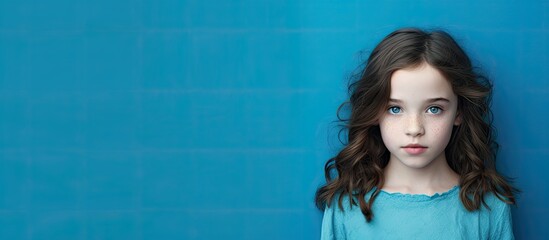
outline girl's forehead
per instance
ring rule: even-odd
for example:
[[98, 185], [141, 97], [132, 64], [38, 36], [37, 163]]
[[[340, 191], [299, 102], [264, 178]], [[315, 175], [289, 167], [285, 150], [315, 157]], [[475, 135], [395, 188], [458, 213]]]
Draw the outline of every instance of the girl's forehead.
[[394, 72], [391, 77], [391, 90], [390, 99], [410, 100], [421, 99], [444, 98], [451, 99], [457, 98], [454, 93], [450, 82], [436, 69], [428, 64], [423, 64], [417, 67], [401, 69]]

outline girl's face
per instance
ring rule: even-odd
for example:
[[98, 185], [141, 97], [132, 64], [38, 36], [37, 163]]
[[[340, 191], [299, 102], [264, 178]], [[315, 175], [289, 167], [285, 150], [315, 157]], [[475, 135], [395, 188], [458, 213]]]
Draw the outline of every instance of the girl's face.
[[457, 113], [457, 97], [454, 93], [450, 84], [436, 69], [426, 63], [424, 63], [417, 67], [397, 70], [391, 77], [391, 87], [390, 100], [386, 110], [379, 120], [382, 139], [390, 154], [390, 161], [397, 161], [393, 164], [401, 164], [409, 168], [417, 169], [424, 168], [437, 161], [445, 161], [444, 151], [450, 139], [453, 127], [460, 124], [461, 120]]

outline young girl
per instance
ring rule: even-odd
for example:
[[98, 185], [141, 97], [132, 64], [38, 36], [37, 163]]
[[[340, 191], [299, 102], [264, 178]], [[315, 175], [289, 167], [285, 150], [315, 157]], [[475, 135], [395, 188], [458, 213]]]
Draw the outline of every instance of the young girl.
[[324, 211], [321, 239], [513, 239], [510, 204], [515, 204], [515, 194], [518, 190], [511, 186], [506, 179], [496, 171], [495, 160], [497, 144], [493, 139], [489, 104], [491, 93], [491, 85], [488, 80], [476, 74], [468, 56], [449, 34], [442, 31], [427, 32], [417, 29], [400, 29], [386, 36], [372, 52], [358, 80], [349, 85], [350, 99], [350, 117], [344, 121], [349, 141], [338, 155], [328, 161], [325, 166], [326, 184], [317, 190], [315, 198], [317, 206]]

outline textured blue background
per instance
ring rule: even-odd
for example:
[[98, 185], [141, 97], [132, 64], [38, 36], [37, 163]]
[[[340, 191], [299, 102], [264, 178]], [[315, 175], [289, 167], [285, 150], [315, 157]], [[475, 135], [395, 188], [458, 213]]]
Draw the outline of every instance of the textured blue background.
[[315, 239], [319, 237], [321, 214], [313, 205], [313, 194], [323, 180], [323, 163], [338, 150], [334, 121], [336, 108], [345, 98], [346, 78], [360, 60], [359, 50], [369, 50], [384, 36], [396, 28], [404, 26], [441, 27], [448, 29], [495, 82], [493, 109], [501, 147], [499, 163], [503, 173], [517, 178], [517, 186], [523, 190], [518, 208], [513, 210], [516, 236], [520, 239], [532, 239], [549, 235], [548, 179], [549, 163], [549, 97], [548, 63], [549, 51], [549, 1], [384, 1], [292, 1], [288, 0], [182, 1], [21, 1], [1, 0], [0, 10], [0, 239]]

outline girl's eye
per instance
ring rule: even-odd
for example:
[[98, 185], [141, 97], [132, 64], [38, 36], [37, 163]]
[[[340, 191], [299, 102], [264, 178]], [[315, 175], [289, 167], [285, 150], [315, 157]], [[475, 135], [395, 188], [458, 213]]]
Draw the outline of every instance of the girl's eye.
[[400, 107], [392, 106], [394, 107], [390, 107], [388, 110], [390, 114], [399, 114], [401, 112], [401, 108]]
[[428, 110], [429, 113], [434, 114], [438, 114], [442, 113], [443, 110], [439, 107], [438, 107], [432, 106], [434, 107], [429, 107]]

